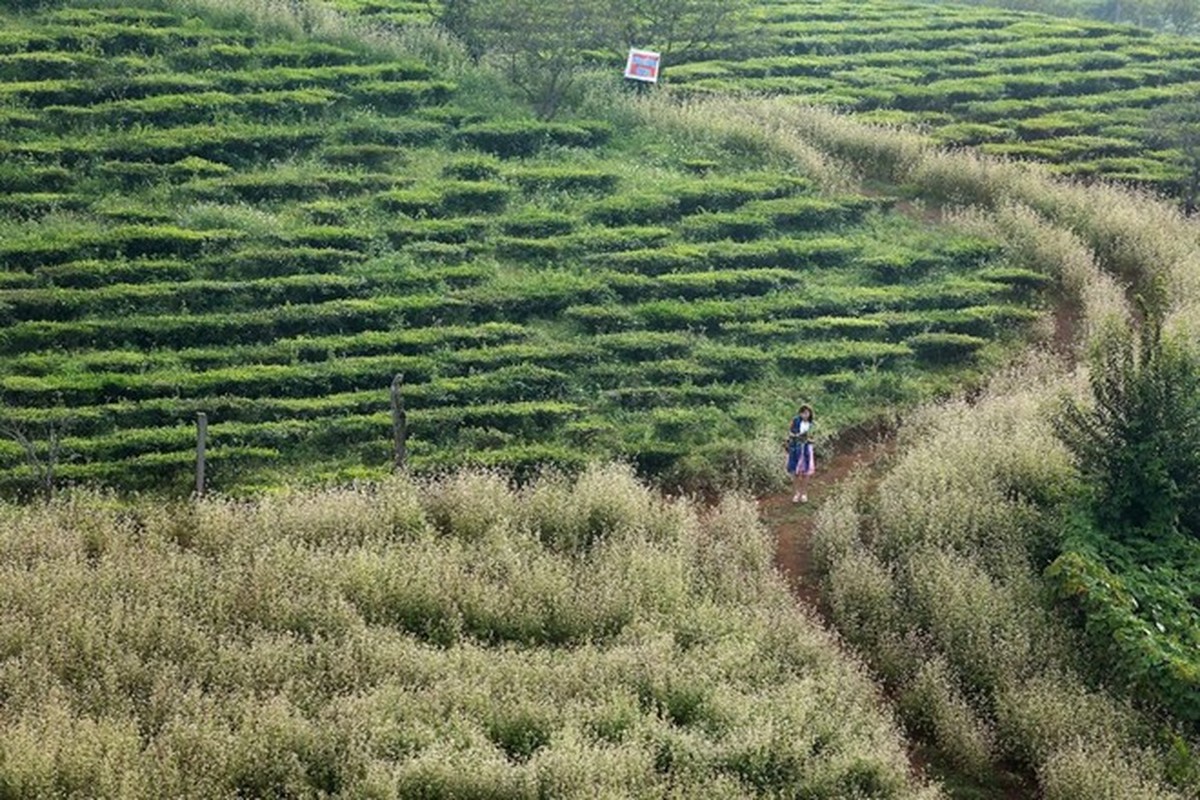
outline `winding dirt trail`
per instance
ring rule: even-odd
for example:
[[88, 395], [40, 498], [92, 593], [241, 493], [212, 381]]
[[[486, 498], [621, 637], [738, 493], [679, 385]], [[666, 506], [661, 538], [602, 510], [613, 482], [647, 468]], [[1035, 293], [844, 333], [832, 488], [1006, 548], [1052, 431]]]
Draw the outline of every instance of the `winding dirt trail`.
[[[811, 542], [816, 522], [816, 512], [824, 499], [834, 494], [842, 482], [853, 475], [864, 473], [869, 485], [881, 477], [897, 447], [895, 428], [878, 425], [870, 428], [850, 430], [826, 451], [833, 450], [833, 456], [823, 464], [818, 460], [818, 472], [808, 487], [809, 503], [793, 504], [791, 491], [766, 495], [758, 499], [759, 515], [775, 537], [775, 562], [797, 599], [817, 616], [828, 629], [837, 630], [821, 601], [819, 582], [811, 552]], [[956, 774], [937, 764], [942, 759], [926, 744], [908, 737], [906, 749], [911, 773], [920, 781], [932, 778], [941, 781], [948, 797], [978, 800], [1026, 800], [1040, 796], [1032, 776], [1020, 774], [1011, 764], [998, 767], [992, 777], [983, 783]], [[891, 703], [894, 699], [881, 697], [881, 701]]]
[[853, 430], [844, 435], [832, 446], [833, 456], [827, 461], [818, 460], [818, 470], [808, 487], [809, 503], [793, 504], [791, 491], [763, 496], [758, 501], [760, 515], [775, 537], [775, 562], [797, 597], [818, 614], [828, 627], [833, 628], [832, 621], [825, 617], [820, 601], [819, 583], [811, 560], [811, 539], [815, 525], [816, 510], [824, 499], [834, 493], [841, 482], [859, 470], [880, 471], [885, 460], [895, 449], [894, 430], [878, 424], [870, 428]]

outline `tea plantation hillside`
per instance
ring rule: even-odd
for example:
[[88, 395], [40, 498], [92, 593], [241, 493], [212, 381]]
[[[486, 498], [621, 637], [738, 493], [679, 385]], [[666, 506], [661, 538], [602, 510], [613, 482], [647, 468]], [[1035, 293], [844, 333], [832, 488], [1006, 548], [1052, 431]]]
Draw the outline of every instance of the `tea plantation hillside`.
[[799, 3], [785, 0], [757, 3], [746, 25], [755, 57], [709, 58], [667, 67], [665, 74], [674, 86], [705, 93], [752, 92], [792, 95], [802, 102], [854, 111], [859, 119], [927, 126], [938, 139], [949, 144], [978, 145], [982, 152], [1048, 162], [1065, 175], [1108, 177], [1167, 192], [1177, 192], [1185, 175], [1169, 142], [1160, 141], [1147, 119], [1153, 109], [1178, 98], [1195, 98], [1200, 87], [1200, 41], [1095, 21], [1062, 19], [1008, 10], [886, 1]]
[[[447, 81], [425, 64], [358, 47], [270, 36], [176, 11], [83, 4], [4, 19], [0, 42], [0, 425], [45, 449], [59, 439], [58, 478], [131, 488], [188, 489], [196, 411], [209, 414], [212, 485], [225, 491], [299, 477], [381, 475], [390, 464], [389, 382], [403, 373], [413, 469], [428, 470], [465, 462], [524, 469], [547, 463], [570, 467], [596, 455], [629, 457], [646, 472], [700, 483], [746, 471], [746, 443], [785, 417], [800, 396], [824, 403], [826, 431], [959, 384], [999, 354], [1001, 333], [1017, 336], [1034, 317], [1043, 278], [1008, 265], [994, 243], [923, 226], [891, 211], [888, 199], [820, 194], [810, 179], [767, 148], [734, 136], [669, 136], [621, 118], [531, 121], [469, 68]], [[0, 440], [0, 487], [27, 491], [35, 481], [24, 448]]]

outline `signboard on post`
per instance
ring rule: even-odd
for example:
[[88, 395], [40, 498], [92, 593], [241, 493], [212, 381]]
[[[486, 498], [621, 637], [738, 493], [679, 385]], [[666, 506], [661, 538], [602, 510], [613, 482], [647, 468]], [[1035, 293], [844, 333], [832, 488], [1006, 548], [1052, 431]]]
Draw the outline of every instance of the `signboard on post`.
[[624, 75], [628, 79], [651, 83], [657, 83], [660, 70], [661, 57], [660, 53], [650, 51], [631, 49], [629, 53]]

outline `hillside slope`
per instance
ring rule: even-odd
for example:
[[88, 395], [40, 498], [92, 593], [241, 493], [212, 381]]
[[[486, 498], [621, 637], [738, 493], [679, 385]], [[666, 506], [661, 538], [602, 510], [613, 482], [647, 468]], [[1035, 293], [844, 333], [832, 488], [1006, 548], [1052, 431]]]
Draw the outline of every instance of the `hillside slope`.
[[1158, 138], [1162, 132], [1149, 122], [1153, 109], [1176, 100], [1194, 100], [1200, 90], [1200, 41], [1095, 21], [1072, 20], [992, 8], [880, 1], [803, 3], [780, 0], [757, 5], [746, 24], [751, 56], [709, 57], [669, 67], [666, 73], [673, 86], [704, 94], [751, 92], [786, 95], [803, 103], [855, 112], [858, 119], [921, 127], [945, 144], [977, 146], [984, 153], [1045, 162], [1062, 174], [1084, 177], [1100, 176], [1173, 194], [1182, 188], [1186, 173], [1171, 142]]
[[[827, 431], [955, 386], [995, 359], [1001, 334], [1020, 342], [1043, 279], [1007, 265], [992, 242], [919, 224], [891, 211], [889, 200], [823, 192], [787, 158], [741, 138], [671, 136], [610, 109], [611, 118], [538, 123], [496, 94], [486, 74], [467, 69], [448, 82], [424, 64], [360, 47], [268, 35], [189, 13], [82, 4], [7, 20], [0, 42], [0, 188], [5, 190], [0, 249], [0, 422], [46, 447], [61, 441], [57, 475], [61, 480], [183, 491], [190, 487], [194, 412], [209, 414], [212, 486], [226, 491], [298, 478], [380, 476], [390, 463], [389, 383], [403, 373], [414, 470], [473, 463], [527, 470], [548, 463], [572, 468], [593, 457], [629, 457], [644, 471], [691, 485], [760, 482], [776, 468], [745, 444], [776, 426], [801, 395], [822, 403]], [[0, 485], [18, 491], [36, 483], [21, 446], [0, 441]]]

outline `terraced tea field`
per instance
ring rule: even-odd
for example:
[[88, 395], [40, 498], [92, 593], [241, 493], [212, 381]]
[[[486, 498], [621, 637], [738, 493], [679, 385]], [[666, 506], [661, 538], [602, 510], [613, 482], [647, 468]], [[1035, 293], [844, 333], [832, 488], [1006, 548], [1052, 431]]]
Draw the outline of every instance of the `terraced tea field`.
[[[495, 112], [494, 99], [439, 78], [428, 66], [320, 42], [279, 39], [132, 4], [127, 8], [73, 8], [5, 19], [0, 40], [0, 351], [0, 422], [46, 444], [50, 425], [61, 437], [60, 478], [185, 492], [193, 462], [193, 414], [209, 414], [212, 484], [225, 491], [295, 477], [380, 476], [390, 461], [389, 382], [403, 373], [413, 469], [426, 470], [467, 462], [524, 469], [612, 455], [631, 458], [646, 472], [688, 478], [730, 475], [751, 439], [783, 420], [801, 395], [822, 404], [828, 430], [952, 386], [978, 371], [1034, 318], [1043, 278], [1006, 264], [995, 244], [930, 228], [890, 211], [888, 199], [825, 195], [787, 163], [731, 139], [670, 140], [666, 134], [593, 120], [542, 123]], [[0, 485], [11, 491], [32, 485], [22, 448], [0, 441]]]
[[1081, 176], [1102, 176], [1169, 192], [1175, 191], [1182, 176], [1166, 144], [1155, 141], [1146, 124], [1149, 111], [1173, 99], [1195, 97], [1200, 88], [1200, 41], [1151, 33], [1137, 28], [1083, 20], [1069, 20], [998, 9], [896, 2], [776, 2], [757, 4], [749, 23], [756, 57], [727, 57], [668, 66], [665, 74], [673, 85], [698, 93], [753, 92], [792, 95], [802, 102], [854, 111], [859, 119], [924, 126], [948, 144], [978, 145], [982, 152], [1047, 162], [1062, 173]]

